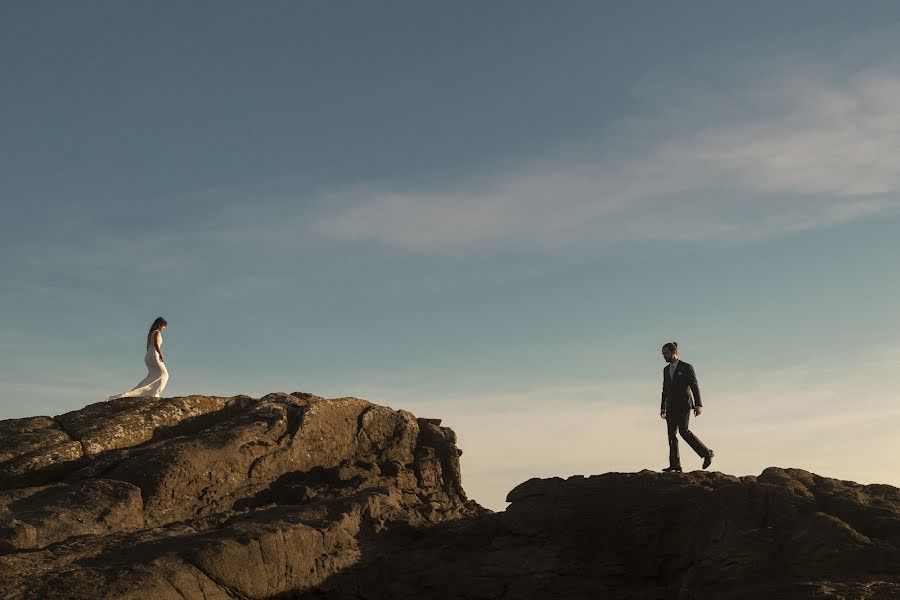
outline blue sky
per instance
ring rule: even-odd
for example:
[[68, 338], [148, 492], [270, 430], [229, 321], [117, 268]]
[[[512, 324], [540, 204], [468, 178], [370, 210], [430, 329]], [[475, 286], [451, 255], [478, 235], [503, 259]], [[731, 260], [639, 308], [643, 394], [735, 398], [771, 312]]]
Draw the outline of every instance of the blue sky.
[[900, 6], [872, 1], [863, 9], [845, 2], [672, 3], [530, 2], [5, 3], [0, 9], [0, 200], [2, 204], [0, 418], [63, 413], [129, 388], [144, 376], [142, 339], [157, 314], [170, 320], [163, 347], [171, 377], [165, 395], [263, 393], [301, 390], [328, 396], [352, 395], [444, 420], [459, 433], [466, 489], [483, 504], [502, 509], [505, 492], [527, 477], [659, 468], [666, 462], [665, 428], [657, 413], [662, 343], [675, 338], [699, 374], [706, 410], [692, 428], [717, 454], [716, 469], [752, 475], [771, 465], [800, 467], [840, 478], [900, 484], [893, 380], [900, 364], [900, 328], [895, 310], [900, 223]]

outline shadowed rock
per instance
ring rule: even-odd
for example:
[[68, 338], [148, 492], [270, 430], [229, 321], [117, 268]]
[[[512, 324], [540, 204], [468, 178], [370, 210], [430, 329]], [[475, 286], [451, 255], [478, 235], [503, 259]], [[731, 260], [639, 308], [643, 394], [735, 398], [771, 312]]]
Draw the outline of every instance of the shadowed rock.
[[743, 599], [900, 599], [900, 490], [886, 485], [864, 485], [822, 477], [802, 470], [771, 467], [758, 476], [737, 477], [703, 470], [685, 474], [609, 473], [597, 476], [527, 480], [508, 494], [509, 507], [504, 512], [442, 523], [426, 530], [396, 529], [383, 535], [354, 566], [296, 597], [304, 599], [373, 600], [427, 598], [536, 599]]
[[0, 552], [43, 547], [51, 543], [63, 540], [75, 535], [100, 534], [118, 531], [127, 531], [143, 527], [144, 519], [140, 489], [125, 482], [92, 478], [72, 485], [60, 483], [39, 487], [24, 488], [0, 492]]
[[52, 481], [68, 470], [72, 464], [84, 455], [82, 445], [77, 440], [73, 440], [60, 426], [58, 422], [48, 417], [23, 418], [0, 421], [0, 489], [8, 489], [19, 485], [38, 484]]

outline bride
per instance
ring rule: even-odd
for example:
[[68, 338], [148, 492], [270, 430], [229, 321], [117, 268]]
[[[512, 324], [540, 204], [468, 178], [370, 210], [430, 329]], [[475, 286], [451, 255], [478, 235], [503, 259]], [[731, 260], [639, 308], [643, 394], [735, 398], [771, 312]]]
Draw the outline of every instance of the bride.
[[169, 377], [160, 348], [162, 341], [162, 332], [167, 326], [167, 321], [162, 317], [158, 317], [153, 323], [148, 333], [146, 342], [147, 350], [144, 361], [148, 369], [148, 376], [129, 391], [107, 397], [107, 400], [129, 397], [147, 396], [158, 397], [165, 387]]

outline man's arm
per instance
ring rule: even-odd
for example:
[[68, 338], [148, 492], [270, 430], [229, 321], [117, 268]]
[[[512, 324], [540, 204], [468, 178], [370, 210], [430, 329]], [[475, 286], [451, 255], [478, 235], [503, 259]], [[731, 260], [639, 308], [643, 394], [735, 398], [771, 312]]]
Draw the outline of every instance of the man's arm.
[[663, 370], [663, 383], [661, 397], [661, 403], [660, 410], [662, 414], [665, 410], [666, 395], [665, 384], [665, 367]]
[[690, 365], [687, 373], [689, 380], [689, 384], [694, 400], [694, 407], [702, 407], [702, 405], [697, 377], [695, 373], [694, 369], [692, 365]]

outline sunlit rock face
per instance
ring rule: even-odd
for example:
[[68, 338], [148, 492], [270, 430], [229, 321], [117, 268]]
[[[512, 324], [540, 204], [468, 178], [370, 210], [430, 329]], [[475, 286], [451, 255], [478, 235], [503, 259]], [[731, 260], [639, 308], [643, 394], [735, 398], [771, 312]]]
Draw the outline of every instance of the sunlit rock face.
[[259, 399], [243, 397], [128, 398], [95, 404], [65, 415], [1, 421], [0, 435], [0, 597], [7, 599], [161, 599], [266, 598], [309, 589], [360, 561], [364, 542], [395, 526], [417, 527], [489, 513], [464, 495], [455, 434], [439, 422], [354, 398], [327, 399], [301, 393], [274, 393]]

